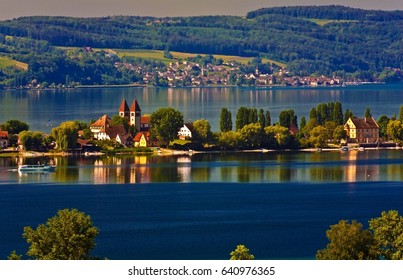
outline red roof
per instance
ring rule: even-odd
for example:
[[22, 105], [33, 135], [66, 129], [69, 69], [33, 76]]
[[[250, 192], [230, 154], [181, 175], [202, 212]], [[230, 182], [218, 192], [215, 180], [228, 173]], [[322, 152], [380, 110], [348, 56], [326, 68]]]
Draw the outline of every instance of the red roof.
[[356, 129], [375, 129], [379, 128], [379, 127], [375, 120], [371, 117], [372, 118], [351, 118], [352, 121], [356, 127]]
[[0, 129], [0, 138], [8, 138], [8, 131], [1, 131]]
[[123, 99], [119, 109], [119, 112], [129, 112], [130, 110], [126, 101], [126, 99]]
[[110, 126], [111, 120], [107, 115], [103, 115], [103, 116], [92, 124], [91, 123], [91, 127], [103, 127], [105, 128]]
[[141, 109], [136, 99], [135, 98], [131, 106], [130, 111], [134, 111], [136, 112], [141, 111]]
[[150, 141], [149, 140], [150, 133], [148, 132], [139, 132], [134, 138], [134, 142], [138, 142], [140, 141], [143, 134], [144, 134], [146, 141]]
[[141, 124], [149, 124], [150, 122], [150, 118], [152, 117], [148, 116], [141, 116]]

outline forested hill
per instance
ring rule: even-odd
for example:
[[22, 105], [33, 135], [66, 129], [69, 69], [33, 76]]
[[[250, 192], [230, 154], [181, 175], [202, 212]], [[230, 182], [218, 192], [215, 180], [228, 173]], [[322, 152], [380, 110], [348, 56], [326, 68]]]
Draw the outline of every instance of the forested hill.
[[[150, 49], [209, 54], [221, 54], [268, 58], [287, 64], [288, 69], [294, 73], [305, 74], [342, 75], [346, 73], [357, 73], [368, 77], [381, 72], [386, 68], [403, 68], [403, 11], [379, 11], [355, 9], [341, 6], [301, 6], [294, 7], [270, 8], [249, 12], [246, 17], [226, 16], [209, 16], [164, 18], [120, 16], [97, 18], [47, 17], [25, 17], [0, 22], [0, 46], [6, 43], [7, 36], [24, 37], [29, 39], [45, 41], [54, 46], [78, 47], [89, 46], [95, 48]], [[28, 63], [24, 57], [12, 57], [16, 59]]]
[[342, 20], [371, 21], [390, 21], [403, 20], [403, 11], [381, 11], [357, 9], [343, 6], [331, 5], [333, 6], [306, 6], [284, 7], [265, 8], [249, 12], [246, 17], [252, 19], [263, 15], [276, 14], [295, 17], [315, 19]]

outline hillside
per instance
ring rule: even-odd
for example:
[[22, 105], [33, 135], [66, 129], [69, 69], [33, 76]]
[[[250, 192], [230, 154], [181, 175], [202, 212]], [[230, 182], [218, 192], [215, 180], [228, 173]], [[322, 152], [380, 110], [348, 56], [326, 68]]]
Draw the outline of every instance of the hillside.
[[[226, 16], [209, 16], [166, 18], [120, 16], [97, 18], [43, 17], [26, 17], [0, 22], [0, 44], [4, 44], [7, 36], [11, 36], [33, 40], [49, 46], [81, 47], [90, 46], [94, 48], [162, 50], [168, 49], [172, 52], [193, 53], [250, 57], [260, 57], [286, 64], [289, 71], [301, 75], [340, 75], [352, 74], [362, 78], [370, 78], [379, 74], [386, 68], [403, 68], [403, 11], [371, 11], [338, 6], [302, 6], [294, 7], [267, 8], [249, 12], [246, 17]], [[28, 63], [32, 60], [21, 54], [13, 58]]]

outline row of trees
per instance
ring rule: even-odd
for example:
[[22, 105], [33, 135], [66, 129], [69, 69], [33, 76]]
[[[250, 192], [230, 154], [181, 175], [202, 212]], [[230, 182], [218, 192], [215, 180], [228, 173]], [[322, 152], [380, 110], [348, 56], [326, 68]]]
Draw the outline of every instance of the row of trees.
[[[369, 224], [369, 229], [363, 229], [363, 225], [356, 221], [341, 220], [338, 224], [330, 226], [326, 233], [329, 242], [326, 248], [318, 251], [316, 255], [317, 260], [403, 260], [403, 217], [395, 210], [381, 212], [381, 217], [370, 219]], [[58, 211], [56, 216], [49, 218], [46, 224], [41, 224], [35, 229], [29, 226], [23, 228], [23, 237], [30, 246], [26, 254], [27, 256], [37, 260], [82, 260], [97, 259], [89, 253], [96, 246], [95, 239], [99, 233], [99, 229], [93, 225], [90, 216], [75, 209], [64, 209]], [[239, 245], [230, 254], [230, 260], [251, 260], [255, 258], [244, 245]], [[23, 258], [14, 250], [7, 259], [18, 260]]]
[[[212, 132], [210, 122], [204, 119], [193, 121], [193, 136], [191, 140], [193, 148], [212, 147], [216, 149], [251, 149], [262, 148], [275, 149], [319, 147], [324, 147], [331, 143], [338, 144], [347, 137], [343, 124], [350, 118], [354, 116], [353, 112], [347, 109], [344, 114], [341, 102], [330, 102], [322, 103], [311, 109], [308, 122], [303, 116], [298, 125], [298, 118], [293, 109], [281, 111], [277, 123], [272, 124], [270, 111], [262, 109], [240, 107], [237, 112], [234, 131], [231, 111], [226, 108], [222, 108], [220, 116], [220, 132]], [[17, 120], [10, 120], [1, 126], [3, 130], [9, 131], [11, 145], [16, 145], [17, 141], [15, 134], [19, 134], [20, 141], [27, 150], [39, 150], [50, 146], [54, 142], [58, 150], [65, 151], [75, 147], [78, 137], [78, 131], [83, 130], [85, 139], [93, 139], [88, 123], [77, 121], [67, 121], [52, 129], [52, 133], [48, 135], [38, 132], [28, 131], [29, 126]], [[177, 138], [178, 132], [184, 124], [183, 114], [174, 108], [160, 108], [152, 114], [150, 119], [151, 129], [151, 140], [159, 141], [161, 145], [167, 146]], [[398, 118], [394, 115], [390, 118], [384, 114], [377, 119], [380, 130], [380, 138], [384, 140], [391, 140], [403, 144], [403, 105], [400, 110]], [[134, 136], [136, 133], [135, 129], [128, 124], [127, 120], [118, 116], [113, 116], [112, 123], [116, 125], [124, 125], [126, 130]], [[368, 107], [363, 115], [367, 118], [373, 117]]]
[[316, 259], [323, 260], [403, 260], [403, 217], [399, 215], [398, 211], [392, 210], [386, 212], [382, 212], [381, 217], [371, 219], [369, 222], [369, 229], [363, 229], [363, 225], [356, 221], [350, 222], [342, 219], [338, 224], [330, 226], [330, 230], [327, 230], [326, 235], [329, 240], [326, 248], [318, 251], [316, 255]]

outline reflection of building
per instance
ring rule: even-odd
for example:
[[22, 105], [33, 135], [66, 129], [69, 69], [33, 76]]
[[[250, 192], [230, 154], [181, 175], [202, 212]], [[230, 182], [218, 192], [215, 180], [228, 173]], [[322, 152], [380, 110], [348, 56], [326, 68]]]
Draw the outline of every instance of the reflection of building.
[[379, 127], [375, 120], [371, 117], [372, 118], [349, 118], [344, 127], [347, 133], [348, 138], [348, 142], [353, 143], [377, 143], [379, 140]]
[[345, 181], [349, 182], [370, 181], [376, 181], [380, 180], [380, 175], [381, 173], [379, 164], [366, 164], [366, 161], [372, 158], [371, 153], [375, 153], [375, 151], [368, 152], [352, 151], [350, 151], [342, 154], [341, 160], [345, 160], [344, 159], [348, 162], [344, 169], [344, 173]]
[[191, 160], [189, 157], [179, 157], [177, 160], [178, 165], [177, 170], [181, 182], [191, 182], [191, 173], [192, 167], [190, 166]]

